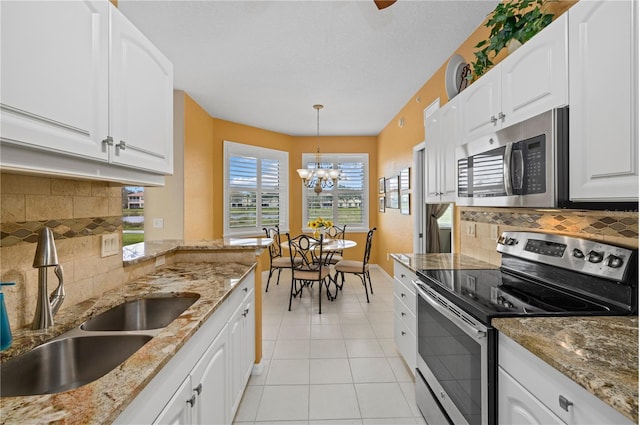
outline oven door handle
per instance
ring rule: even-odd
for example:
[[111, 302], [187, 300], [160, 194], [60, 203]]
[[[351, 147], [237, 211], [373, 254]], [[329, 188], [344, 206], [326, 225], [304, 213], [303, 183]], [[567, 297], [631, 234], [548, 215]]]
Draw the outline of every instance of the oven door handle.
[[449, 304], [449, 308], [442, 305], [421, 288], [421, 284], [416, 281], [411, 281], [418, 292], [418, 295], [430, 304], [433, 308], [452, 322], [459, 328], [472, 338], [479, 339], [486, 338], [487, 333], [485, 329], [480, 329], [464, 321], [456, 314], [451, 311], [450, 308], [454, 310], [460, 310]]

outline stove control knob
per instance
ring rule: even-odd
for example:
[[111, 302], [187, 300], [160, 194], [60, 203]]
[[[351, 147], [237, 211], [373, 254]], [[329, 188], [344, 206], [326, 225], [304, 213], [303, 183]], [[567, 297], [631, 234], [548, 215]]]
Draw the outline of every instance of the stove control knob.
[[607, 258], [607, 263], [606, 261], [607, 266], [614, 268], [618, 268], [622, 266], [623, 264], [623, 259], [617, 256], [611, 255]]
[[599, 263], [603, 261], [603, 254], [595, 251], [590, 251], [588, 254], [588, 261], [592, 263]]
[[572, 250], [572, 256], [576, 258], [583, 259], [585, 255], [584, 254], [580, 249], [576, 248]]

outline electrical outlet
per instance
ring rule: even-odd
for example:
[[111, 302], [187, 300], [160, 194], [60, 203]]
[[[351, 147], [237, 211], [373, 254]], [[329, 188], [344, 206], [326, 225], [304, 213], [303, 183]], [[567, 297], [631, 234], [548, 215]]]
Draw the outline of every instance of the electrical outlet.
[[466, 228], [466, 232], [467, 236], [472, 237], [476, 237], [476, 223], [467, 223]]
[[101, 257], [105, 257], [118, 254], [119, 252], [119, 233], [112, 233], [110, 234], [106, 234], [101, 236]]
[[163, 218], [154, 218], [153, 221], [153, 227], [156, 228], [160, 228], [160, 229], [164, 227], [164, 222]]
[[499, 230], [498, 225], [491, 225], [490, 228], [490, 236], [492, 239], [497, 241], [499, 233]]

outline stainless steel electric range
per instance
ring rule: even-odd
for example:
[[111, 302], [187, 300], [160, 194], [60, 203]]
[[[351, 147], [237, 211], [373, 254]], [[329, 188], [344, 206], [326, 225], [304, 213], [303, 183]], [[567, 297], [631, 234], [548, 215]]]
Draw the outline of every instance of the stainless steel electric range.
[[413, 281], [417, 291], [417, 329], [418, 347], [416, 385], [416, 399], [423, 415], [429, 424], [495, 424], [497, 420], [497, 332], [491, 325], [491, 319], [495, 317], [625, 315], [637, 314], [637, 251], [590, 240], [550, 234], [526, 232], [504, 232], [497, 242], [497, 250], [503, 255], [500, 269], [462, 270], [418, 270], [419, 281]]

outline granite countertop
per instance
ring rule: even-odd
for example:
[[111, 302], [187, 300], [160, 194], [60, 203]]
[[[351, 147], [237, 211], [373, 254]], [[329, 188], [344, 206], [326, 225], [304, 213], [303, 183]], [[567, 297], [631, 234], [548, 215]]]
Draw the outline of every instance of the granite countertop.
[[179, 317], [119, 366], [99, 379], [76, 389], [56, 394], [18, 397], [4, 397], [0, 399], [0, 416], [2, 424], [49, 423], [80, 424], [91, 423], [108, 423], [113, 421], [212, 314], [255, 266], [255, 264], [221, 263], [178, 263], [166, 266], [104, 294], [100, 298], [92, 299], [60, 311], [55, 318], [55, 325], [45, 331], [34, 331], [24, 327], [13, 332], [14, 341], [11, 348], [1, 353], [3, 362], [63, 333], [76, 327], [89, 318], [125, 301], [147, 295], [172, 294], [197, 294], [201, 297]]
[[188, 240], [162, 240], [139, 243], [123, 247], [123, 262], [125, 266], [131, 265], [174, 252], [182, 250], [190, 251], [199, 250], [254, 250], [267, 248], [274, 240], [264, 237], [249, 237], [247, 238], [229, 238], [210, 240], [200, 240], [196, 241]]
[[625, 317], [563, 317], [501, 318], [492, 320], [492, 325], [507, 336], [568, 377], [631, 420], [638, 424], [638, 316], [627, 316]]
[[491, 264], [463, 254], [443, 253], [421, 254], [410, 254], [391, 254], [391, 257], [403, 264], [414, 272], [427, 269], [433, 270], [464, 269], [497, 269], [498, 267]]

